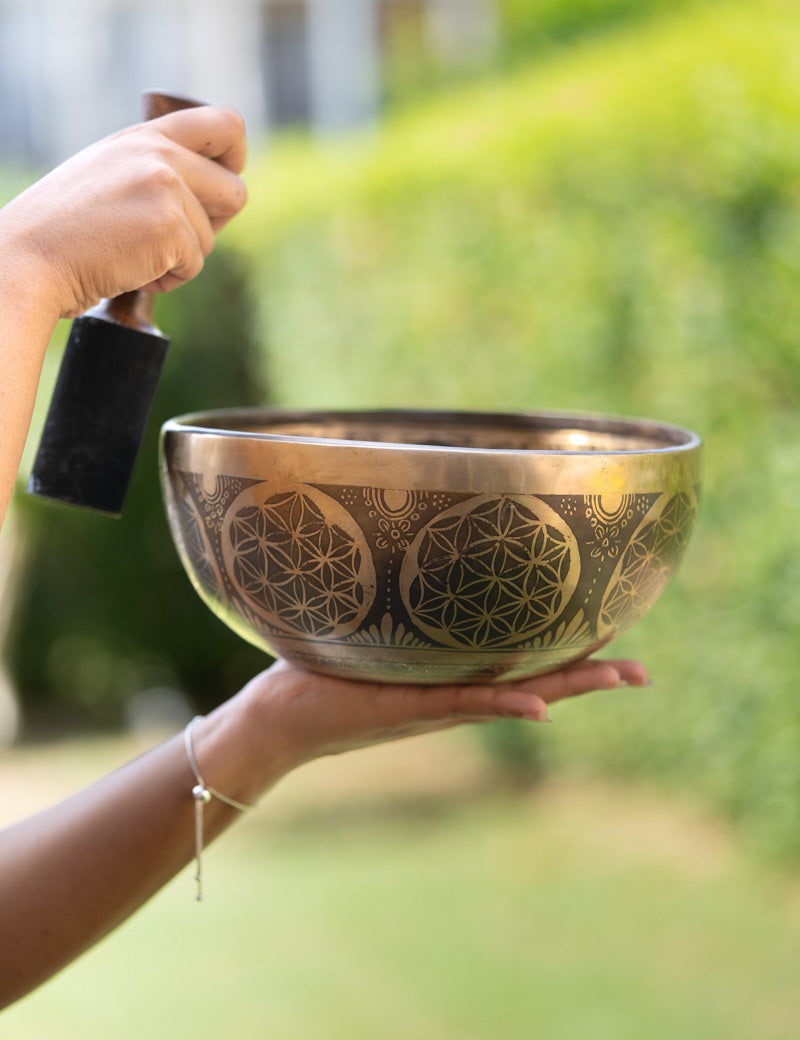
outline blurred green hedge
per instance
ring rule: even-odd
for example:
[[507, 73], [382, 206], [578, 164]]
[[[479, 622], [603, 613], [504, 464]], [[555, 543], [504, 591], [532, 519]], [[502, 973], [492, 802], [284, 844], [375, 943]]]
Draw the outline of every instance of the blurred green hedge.
[[528, 69], [436, 99], [422, 110], [399, 116], [373, 137], [326, 149], [291, 142], [252, 160], [250, 214], [232, 233], [252, 268], [275, 400], [296, 406], [417, 406], [495, 409], [572, 408], [650, 416], [693, 427], [707, 443], [706, 491], [700, 527], [681, 575], [650, 616], [615, 649], [644, 657], [658, 682], [651, 692], [622, 691], [563, 707], [536, 752], [552, 765], [615, 773], [696, 792], [742, 823], [754, 842], [776, 854], [800, 854], [800, 639], [800, 414], [800, 292], [800, 76], [800, 9], [778, 1], [695, 4], [571, 46]]
[[[546, 733], [519, 727], [494, 729], [491, 743], [520, 768], [567, 768], [691, 791], [733, 818], [763, 851], [800, 856], [800, 644], [800, 352], [800, 78], [796, 75], [800, 10], [779, 0], [718, 1], [618, 21], [597, 38], [583, 37], [505, 76], [473, 85], [396, 116], [373, 135], [321, 149], [296, 140], [255, 153], [249, 169], [249, 211], [225, 233], [231, 255], [216, 254], [200, 281], [164, 301], [159, 320], [176, 340], [153, 422], [182, 410], [262, 401], [267, 382], [274, 402], [296, 406], [417, 406], [489, 409], [571, 408], [651, 416], [695, 428], [707, 444], [706, 488], [700, 525], [681, 574], [649, 617], [616, 645], [615, 652], [643, 657], [657, 680], [651, 691], [617, 691], [561, 706]], [[198, 600], [180, 569], [163, 520], [151, 440], [121, 525], [26, 501], [18, 502], [30, 544], [8, 656], [28, 705], [56, 698], [100, 721], [118, 720], [131, 693], [148, 683], [181, 685], [204, 707], [232, 691], [265, 660], [223, 628]]]
[[499, 60], [504, 63], [529, 60], [535, 57], [585, 38], [616, 30], [628, 23], [640, 22], [662, 12], [671, 11], [685, 4], [688, 0], [572, 0], [568, 3], [558, 0], [496, 0], [499, 25], [500, 45]]

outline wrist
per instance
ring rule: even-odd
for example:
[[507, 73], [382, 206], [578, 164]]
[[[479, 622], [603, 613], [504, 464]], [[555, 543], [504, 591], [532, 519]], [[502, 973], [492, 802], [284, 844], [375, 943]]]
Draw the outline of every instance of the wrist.
[[47, 343], [64, 311], [58, 287], [58, 280], [52, 267], [37, 250], [26, 243], [23, 236], [8, 233], [6, 228], [0, 224], [0, 297], [5, 314], [23, 323], [30, 332], [32, 341], [37, 335]]
[[272, 697], [261, 694], [256, 697], [250, 684], [238, 694], [195, 723], [192, 736], [196, 761], [208, 786], [223, 792], [237, 801], [248, 804], [256, 801], [296, 765], [279, 732], [279, 713]]
[[29, 209], [31, 205], [23, 194], [0, 210], [0, 281], [4, 307], [10, 307], [30, 325], [38, 322], [41, 329], [53, 330], [60, 318], [74, 316], [77, 310], [76, 303], [67, 288], [63, 270], [59, 270], [59, 258], [48, 249], [48, 234], [30, 223]]

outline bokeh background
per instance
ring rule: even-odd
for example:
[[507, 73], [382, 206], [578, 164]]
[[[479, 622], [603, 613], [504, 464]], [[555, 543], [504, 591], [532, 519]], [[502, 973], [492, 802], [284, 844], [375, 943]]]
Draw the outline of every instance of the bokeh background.
[[[212, 850], [213, 896], [197, 916], [183, 878], [103, 946], [6, 1016], [15, 1038], [159, 1035], [298, 1037], [610, 1038], [670, 1037], [780, 1040], [800, 1036], [800, 639], [800, 284], [800, 8], [788, 0], [374, 0], [133, 6], [106, 1], [87, 44], [83, 3], [22, 33], [37, 4], [0, 3], [5, 195], [94, 136], [136, 119], [138, 93], [155, 85], [239, 106], [250, 125], [249, 204], [194, 283], [159, 301], [158, 320], [174, 341], [124, 516], [115, 522], [17, 496], [3, 538], [8, 565], [4, 662], [17, 710], [6, 709], [9, 748], [2, 758], [11, 818], [111, 766], [149, 735], [225, 698], [267, 661], [217, 623], [192, 592], [169, 539], [158, 487], [158, 423], [183, 411], [234, 404], [602, 411], [656, 418], [695, 429], [707, 444], [701, 522], [680, 574], [651, 614], [614, 649], [647, 661], [656, 685], [560, 705], [547, 732], [506, 723], [321, 763], [281, 786], [270, 807]], [[66, 328], [53, 341], [36, 422], [42, 421]], [[95, 70], [72, 78], [67, 57], [93, 56]], [[37, 62], [22, 60], [14, 43], [25, 36], [39, 49]]]

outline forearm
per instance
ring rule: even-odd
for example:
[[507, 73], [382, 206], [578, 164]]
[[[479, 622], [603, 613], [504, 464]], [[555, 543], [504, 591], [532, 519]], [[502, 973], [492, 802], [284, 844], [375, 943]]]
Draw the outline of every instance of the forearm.
[[0, 373], [0, 515], [0, 526], [14, 486], [32, 415], [44, 356], [59, 316], [47, 295], [47, 283], [32, 271], [32, 263], [15, 254], [12, 237], [3, 234], [2, 216], [0, 212]]
[[[136, 910], [192, 859], [195, 849], [195, 804], [192, 791], [197, 781], [181, 734], [63, 803], [0, 834], [0, 1007], [18, 998], [68, 963]], [[649, 680], [643, 666], [631, 661], [584, 662], [513, 685], [420, 687], [351, 683], [307, 673], [280, 662], [256, 677], [240, 692], [193, 728], [193, 753], [207, 785], [242, 803], [251, 803], [293, 769], [313, 759], [461, 724], [510, 717], [539, 721], [547, 718], [547, 705], [592, 690], [644, 684]], [[204, 806], [204, 835], [209, 842], [239, 816], [237, 810], [214, 798]]]
[[[54, 974], [125, 920], [193, 859], [195, 847], [193, 787], [196, 781], [185, 752], [182, 734], [56, 806], [0, 833], [0, 917], [3, 935], [0, 944], [0, 1007], [8, 1005]], [[225, 705], [196, 728], [193, 745], [206, 782], [218, 789], [248, 803], [278, 779], [279, 771], [251, 740], [251, 724], [246, 703], [240, 698]], [[209, 842], [238, 817], [238, 812], [213, 798], [203, 809], [205, 842]]]

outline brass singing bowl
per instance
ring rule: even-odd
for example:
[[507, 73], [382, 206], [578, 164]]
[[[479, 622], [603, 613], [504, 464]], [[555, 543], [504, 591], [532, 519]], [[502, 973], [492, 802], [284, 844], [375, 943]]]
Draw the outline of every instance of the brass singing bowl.
[[557, 413], [501, 414], [404, 411], [318, 412], [242, 409], [200, 413], [169, 420], [161, 430], [162, 480], [169, 523], [180, 558], [198, 594], [222, 621], [249, 642], [309, 670], [356, 679], [434, 684], [482, 682], [528, 677], [590, 654], [638, 622], [661, 595], [684, 554], [697, 516], [702, 444], [692, 432], [660, 423], [615, 417]]

